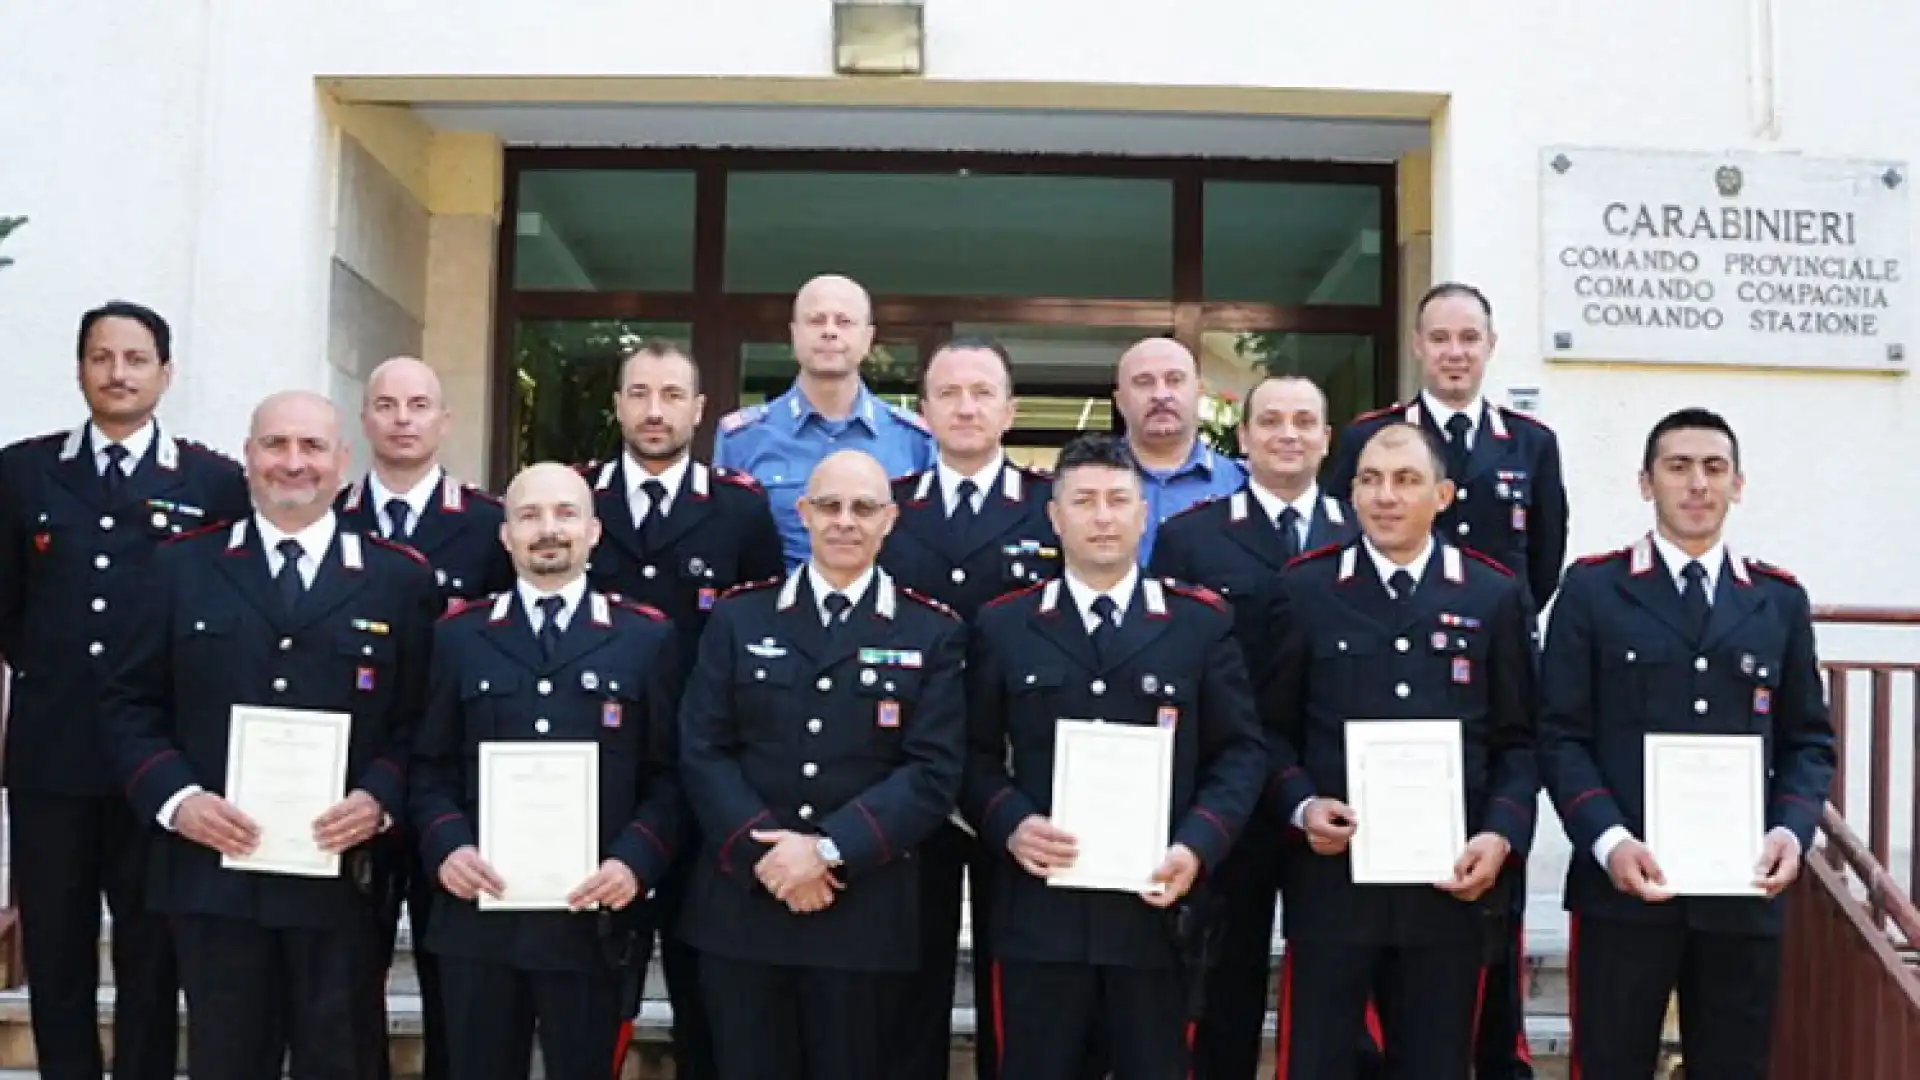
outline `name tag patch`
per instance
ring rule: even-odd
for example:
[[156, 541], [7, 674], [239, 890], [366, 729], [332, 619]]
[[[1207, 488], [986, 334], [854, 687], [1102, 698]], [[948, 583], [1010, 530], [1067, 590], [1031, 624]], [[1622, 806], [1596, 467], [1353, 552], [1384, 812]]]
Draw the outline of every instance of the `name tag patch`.
[[901, 718], [899, 702], [892, 700], [884, 700], [878, 704], [876, 722], [877, 726], [884, 729], [896, 729], [900, 726]]
[[1512, 519], [1511, 526], [1513, 531], [1520, 532], [1526, 531], [1527, 525], [1527, 513], [1525, 507], [1515, 506], [1512, 510]]
[[369, 666], [361, 666], [357, 668], [356, 679], [356, 686], [359, 691], [370, 692], [376, 689], [376, 672], [374, 668]]
[[1471, 681], [1471, 667], [1470, 660], [1466, 657], [1455, 657], [1452, 663], [1452, 681], [1459, 685], [1469, 685]]
[[1162, 705], [1157, 712], [1156, 723], [1159, 728], [1166, 729], [1171, 729], [1177, 726], [1179, 712], [1178, 707], [1171, 705]]
[[1753, 707], [1755, 714], [1766, 715], [1770, 714], [1771, 697], [1769, 688], [1762, 687], [1755, 690]]
[[603, 703], [601, 723], [603, 727], [609, 729], [620, 729], [622, 722], [622, 704], [615, 702]]
[[697, 606], [699, 611], [711, 611], [717, 599], [717, 589], [710, 587], [703, 587], [698, 590]]

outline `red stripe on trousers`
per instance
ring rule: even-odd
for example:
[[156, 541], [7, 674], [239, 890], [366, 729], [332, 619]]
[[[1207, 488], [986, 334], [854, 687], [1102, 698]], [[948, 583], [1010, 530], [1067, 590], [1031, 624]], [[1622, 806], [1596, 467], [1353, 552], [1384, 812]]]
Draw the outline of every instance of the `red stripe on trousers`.
[[1570, 1067], [1570, 1080], [1581, 1080], [1582, 1072], [1578, 1038], [1579, 1027], [1578, 1020], [1579, 993], [1578, 967], [1580, 928], [1580, 916], [1576, 914], [1570, 916], [1569, 924], [1568, 980], [1569, 992], [1568, 1007], [1570, 1026], [1569, 1051]]
[[1384, 1039], [1382, 1025], [1374, 998], [1369, 997], [1366, 1008], [1365, 1019], [1366, 1032], [1378, 1050], [1384, 1054]]
[[1519, 1005], [1520, 1015], [1512, 1019], [1516, 1033], [1515, 1058], [1531, 1068], [1533, 1063], [1529, 1043], [1524, 1027], [1525, 1005], [1527, 997], [1527, 973], [1524, 948], [1524, 921], [1516, 920], [1514, 952], [1512, 962], [1515, 970], [1516, 988], [1515, 1000]]
[[[1476, 987], [1469, 1048], [1478, 1048], [1480, 1038], [1480, 1032], [1487, 986], [1487, 967], [1483, 964], [1479, 969]], [[1469, 1066], [1471, 1070], [1474, 1052], [1470, 1049], [1469, 1054]]]
[[1003, 1073], [1006, 1048], [1004, 1032], [1004, 1004], [1003, 971], [1001, 963], [996, 959], [991, 962], [991, 1000], [992, 1021], [995, 1038], [996, 1074]]
[[1291, 999], [1292, 963], [1291, 948], [1284, 950], [1276, 1003], [1278, 1017], [1275, 1080], [1288, 1080], [1291, 1033]]
[[634, 1034], [633, 1020], [627, 1020], [621, 1024], [617, 1037], [614, 1055], [612, 1076], [617, 1080], [623, 1072], [625, 1059]]
[[1193, 1061], [1193, 1054], [1197, 1033], [1197, 1022], [1189, 1020], [1186, 1025], [1184, 1034], [1185, 1044], [1189, 1057], [1189, 1065], [1186, 1075], [1187, 1080], [1194, 1080], [1195, 1075]]

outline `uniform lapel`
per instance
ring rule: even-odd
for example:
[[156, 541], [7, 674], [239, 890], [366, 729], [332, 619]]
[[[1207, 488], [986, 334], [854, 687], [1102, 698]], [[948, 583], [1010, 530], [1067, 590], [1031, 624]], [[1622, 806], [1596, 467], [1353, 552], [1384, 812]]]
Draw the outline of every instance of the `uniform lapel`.
[[625, 456], [623, 452], [619, 457], [601, 464], [592, 479], [595, 495], [596, 513], [603, 524], [603, 542], [609, 540], [628, 551], [634, 558], [644, 558], [646, 554], [633, 519], [625, 468]]
[[1695, 632], [1686, 617], [1673, 574], [1654, 547], [1649, 537], [1643, 537], [1630, 551], [1629, 577], [1620, 585], [1620, 591], [1636, 605], [1648, 611], [1665, 623], [1684, 641], [1690, 644], [1695, 643]]
[[1707, 629], [1701, 645], [1703, 650], [1711, 648], [1735, 630], [1764, 604], [1764, 597], [1754, 589], [1746, 566], [1729, 547], [1724, 556], [1725, 560], [1717, 581]]
[[695, 527], [710, 518], [712, 505], [711, 492], [711, 479], [707, 466], [690, 460], [677, 492], [672, 496], [670, 513], [658, 526], [655, 550], [665, 549]]
[[1083, 670], [1094, 671], [1099, 669], [1091, 638], [1086, 629], [1083, 615], [1064, 585], [1064, 576], [1048, 581], [1043, 588], [1038, 616], [1032, 624], [1040, 637], [1062, 652]]
[[1227, 535], [1268, 567], [1279, 569], [1286, 564], [1281, 537], [1272, 520], [1266, 517], [1265, 508], [1252, 494], [1249, 487], [1245, 487], [1228, 498], [1228, 519]]
[[1463, 556], [1457, 548], [1437, 540], [1431, 555], [1412, 596], [1395, 606], [1396, 615], [1391, 624], [1396, 634], [1405, 635], [1411, 628], [1421, 624], [1436, 624], [1441, 611], [1448, 607], [1465, 583]]
[[1023, 514], [1028, 494], [1021, 476], [1011, 463], [1003, 463], [997, 478], [982, 498], [980, 508], [970, 528], [963, 534], [953, 534], [950, 549], [956, 563], [967, 559], [981, 548], [1004, 534]]
[[1337, 571], [1335, 593], [1356, 613], [1384, 627], [1394, 627], [1399, 621], [1398, 611], [1363, 544], [1355, 539], [1341, 553]]
[[931, 551], [946, 554], [952, 543], [944, 497], [937, 482], [936, 468], [929, 468], [920, 474], [913, 491], [900, 513], [901, 525]]
[[483, 636], [496, 648], [527, 670], [538, 672], [545, 669], [546, 662], [529, 618], [520, 601], [518, 587], [496, 596]]
[[1155, 579], [1140, 577], [1107, 654], [1100, 658], [1099, 672], [1106, 675], [1154, 643], [1172, 625], [1163, 584]]
[[336, 528], [332, 544], [321, 559], [313, 582], [304, 592], [291, 620], [291, 628], [297, 630], [312, 626], [334, 612], [365, 587], [367, 582], [365, 542], [361, 535]]
[[274, 628], [285, 629], [291, 623], [272, 580], [260, 538], [250, 516], [235, 522], [229, 529], [227, 547], [216, 562], [222, 572]]
[[1459, 481], [1463, 484], [1482, 475], [1503, 458], [1512, 440], [1503, 419], [1498, 416], [1493, 405], [1483, 400], [1481, 416], [1475, 430], [1474, 441], [1469, 453], [1466, 476]]
[[117, 500], [110, 509], [122, 510], [130, 506], [144, 509], [146, 501], [164, 496], [179, 486], [183, 477], [180, 464], [178, 445], [165, 435], [156, 422], [150, 447], [133, 472], [120, 487]]
[[405, 541], [411, 547], [430, 558], [441, 547], [458, 534], [466, 507], [465, 494], [456, 480], [442, 470], [438, 485]]
[[[1340, 541], [1349, 535], [1351, 520], [1346, 509], [1329, 495], [1321, 492], [1316, 500], [1315, 510], [1308, 529], [1306, 550], [1313, 550]], [[1334, 520], [1333, 514], [1339, 514], [1338, 520]]]
[[[604, 594], [588, 591], [583, 596], [560, 637], [553, 656], [541, 660], [539, 669], [545, 674], [562, 669], [606, 645], [613, 637], [610, 604]], [[539, 654], [537, 643], [529, 628], [526, 636], [535, 641], [535, 655]]]
[[69, 432], [62, 445], [52, 474], [76, 496], [97, 509], [106, 510], [104, 485], [96, 462], [95, 450], [91, 443], [90, 424], [84, 424]]

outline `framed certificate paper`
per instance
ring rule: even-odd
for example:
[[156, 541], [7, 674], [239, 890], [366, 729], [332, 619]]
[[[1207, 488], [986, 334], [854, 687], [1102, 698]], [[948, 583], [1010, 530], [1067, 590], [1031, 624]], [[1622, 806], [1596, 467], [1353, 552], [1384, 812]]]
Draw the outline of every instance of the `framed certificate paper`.
[[339, 855], [323, 851], [313, 839], [314, 821], [344, 797], [352, 721], [350, 714], [236, 705], [231, 709], [225, 798], [260, 827], [260, 841], [253, 854], [220, 857], [224, 868], [266, 873], [316, 877], [337, 877], [340, 866]]
[[1466, 842], [1461, 724], [1456, 720], [1356, 720], [1345, 723], [1348, 801], [1359, 821], [1350, 845], [1352, 880], [1357, 884], [1433, 884], [1450, 880]]
[[1076, 838], [1076, 864], [1047, 877], [1049, 886], [1140, 893], [1161, 889], [1152, 879], [1165, 857], [1169, 846], [1173, 728], [1064, 719], [1056, 723], [1054, 774], [1052, 780], [1052, 824]]
[[1677, 895], [1720, 896], [1761, 896], [1765, 892], [1754, 884], [1765, 835], [1764, 802], [1765, 765], [1763, 743], [1760, 735], [1648, 734], [1644, 742], [1645, 818], [1646, 842], [1664, 874], [1667, 889]]
[[567, 896], [598, 869], [602, 861], [599, 831], [599, 745], [593, 742], [483, 742], [479, 748], [479, 853], [498, 874], [505, 887], [499, 900], [481, 892], [478, 902], [481, 910], [567, 910]]

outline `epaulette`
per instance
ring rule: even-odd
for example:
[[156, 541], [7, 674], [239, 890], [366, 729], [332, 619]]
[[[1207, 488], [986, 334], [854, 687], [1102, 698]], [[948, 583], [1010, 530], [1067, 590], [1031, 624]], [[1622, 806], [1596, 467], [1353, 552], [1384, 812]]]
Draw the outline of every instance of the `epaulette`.
[[573, 469], [580, 475], [591, 480], [595, 472], [605, 463], [596, 459], [574, 465]]
[[714, 479], [756, 493], [763, 492], [763, 487], [750, 473], [721, 466], [711, 466], [710, 472]]
[[177, 447], [183, 450], [191, 450], [238, 468], [242, 468], [241, 462], [221, 451], [194, 440], [178, 437], [174, 438]]
[[1018, 598], [1032, 594], [1041, 590], [1048, 584], [1045, 580], [1001, 595], [990, 600], [983, 605], [983, 609], [997, 606]]
[[1588, 555], [1575, 560], [1576, 565], [1599, 565], [1616, 559], [1628, 557], [1630, 553], [1630, 548], [1621, 548], [1613, 550]]
[[719, 595], [723, 599], [743, 593], [771, 587], [781, 584], [783, 579], [778, 576], [765, 579], [739, 583], [727, 589]]
[[228, 529], [232, 524], [231, 520], [206, 523], [202, 525], [167, 537], [161, 541], [159, 546], [167, 546], [215, 532]]
[[1773, 565], [1751, 557], [1746, 557], [1745, 560], [1750, 569], [1797, 587], [1803, 587], [1801, 582], [1790, 572], [1781, 567]]
[[447, 609], [436, 621], [446, 621], [461, 615], [480, 610], [488, 610], [497, 599], [500, 594], [496, 593], [484, 599], [452, 598]]
[[1460, 550], [1467, 555], [1508, 577], [1514, 577], [1512, 570], [1489, 555], [1469, 547], [1461, 546]]
[[1055, 475], [1053, 471], [1038, 465], [1016, 465], [1015, 468], [1033, 477], [1051, 482]]
[[905, 408], [889, 402], [885, 404], [895, 417], [925, 433], [931, 434], [931, 430], [923, 416], [917, 412]]
[[1355, 424], [1369, 422], [1382, 418], [1397, 411], [1404, 411], [1407, 403], [1396, 403], [1391, 405], [1375, 409], [1355, 416], [1350, 423]]
[[765, 405], [753, 405], [738, 409], [722, 417], [717, 424], [719, 432], [726, 434], [732, 434], [744, 428], [760, 422], [766, 415]]
[[650, 605], [618, 596], [609, 596], [610, 601], [617, 607], [646, 617], [657, 623], [667, 622], [668, 618], [665, 613]]
[[394, 551], [408, 558], [422, 567], [431, 570], [431, 564], [425, 556], [411, 546], [391, 540], [370, 532], [361, 534], [366, 541], [376, 546]]
[[1289, 569], [1297, 565], [1334, 554], [1344, 548], [1346, 544], [1337, 542], [1304, 552], [1296, 556], [1287, 563], [1283, 569]]
[[1176, 520], [1204, 507], [1217, 503], [1231, 497], [1228, 495], [1216, 494], [1208, 496], [1197, 501], [1169, 516], [1166, 521]]
[[461, 487], [464, 494], [478, 498], [483, 501], [498, 506], [503, 505], [503, 500], [499, 497], [490, 492], [469, 483], [462, 482]]
[[1165, 577], [1162, 581], [1168, 591], [1202, 603], [1222, 613], [1226, 613], [1230, 610], [1224, 599], [1218, 594], [1203, 586], [1179, 581]]
[[1551, 428], [1542, 421], [1531, 414], [1513, 409], [1507, 406], [1496, 406], [1504, 417], [1508, 419], [1525, 421], [1533, 426], [1550, 432]]
[[897, 586], [897, 592], [937, 612], [956, 620], [960, 620], [958, 613], [943, 602], [904, 586]]
[[58, 443], [67, 438], [70, 432], [66, 430], [57, 430], [44, 435], [30, 438], [22, 441], [32, 444], [41, 444]]

